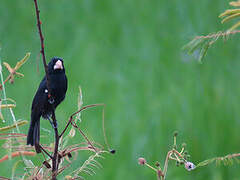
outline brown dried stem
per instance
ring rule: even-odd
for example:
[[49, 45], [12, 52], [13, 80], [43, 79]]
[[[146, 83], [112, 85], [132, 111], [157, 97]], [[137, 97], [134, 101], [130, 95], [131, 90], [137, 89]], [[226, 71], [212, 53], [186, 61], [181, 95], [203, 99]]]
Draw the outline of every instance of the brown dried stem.
[[59, 137], [61, 138], [67, 129], [70, 124], [72, 123], [73, 119], [73, 117], [82, 111], [88, 108], [99, 106], [103, 106], [105, 104], [91, 104], [93, 105], [88, 105], [83, 107], [79, 110], [71, 115], [67, 124], [62, 132]]
[[37, 21], [37, 25], [39, 33], [40, 38], [41, 48], [40, 52], [42, 55], [42, 59], [44, 66], [46, 77], [47, 86], [49, 98], [50, 96], [50, 87], [49, 89], [50, 85], [48, 71], [46, 60], [44, 48], [45, 47], [44, 44], [44, 39], [43, 34], [41, 28], [42, 21], [41, 23], [40, 18], [40, 9], [39, 11], [37, 0], [34, 0], [36, 13]]
[[[11, 158], [23, 155], [28, 156], [34, 156], [37, 154], [35, 152], [29, 151], [18, 151], [20, 152], [15, 152], [11, 153], [11, 157], [13, 157]], [[7, 155], [3, 156], [0, 160], [0, 163], [9, 159], [9, 155]]]
[[55, 180], [57, 175], [58, 169], [59, 160], [58, 155], [59, 138], [58, 132], [57, 123], [54, 110], [52, 112], [52, 117], [55, 134], [55, 144], [53, 156], [52, 161], [52, 179]]

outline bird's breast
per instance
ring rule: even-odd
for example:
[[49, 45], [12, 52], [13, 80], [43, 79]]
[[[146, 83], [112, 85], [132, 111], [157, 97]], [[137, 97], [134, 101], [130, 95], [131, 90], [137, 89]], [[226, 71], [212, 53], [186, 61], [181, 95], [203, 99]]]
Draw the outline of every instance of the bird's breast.
[[52, 75], [50, 80], [50, 84], [51, 94], [53, 96], [55, 103], [54, 101], [55, 107], [56, 107], [60, 102], [64, 100], [67, 89], [67, 79], [65, 75], [65, 74], [60, 73], [62, 74], [60, 74]]

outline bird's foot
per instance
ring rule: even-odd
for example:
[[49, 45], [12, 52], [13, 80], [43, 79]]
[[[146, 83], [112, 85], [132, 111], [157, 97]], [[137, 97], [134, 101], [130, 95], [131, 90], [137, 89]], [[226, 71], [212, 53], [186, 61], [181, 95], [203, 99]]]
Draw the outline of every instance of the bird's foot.
[[57, 122], [54, 123], [49, 116], [48, 118], [47, 118], [54, 129], [57, 129], [58, 125]]
[[49, 118], [49, 121], [54, 129], [57, 129], [58, 125], [57, 122], [55, 123], [51, 120]]
[[53, 128], [56, 129], [57, 129], [58, 125], [56, 121], [55, 123], [52, 123]]
[[49, 121], [53, 128], [53, 123], [51, 119], [49, 117], [48, 119]]
[[49, 121], [52, 127], [55, 129], [55, 126], [53, 122], [50, 118], [47, 118]]

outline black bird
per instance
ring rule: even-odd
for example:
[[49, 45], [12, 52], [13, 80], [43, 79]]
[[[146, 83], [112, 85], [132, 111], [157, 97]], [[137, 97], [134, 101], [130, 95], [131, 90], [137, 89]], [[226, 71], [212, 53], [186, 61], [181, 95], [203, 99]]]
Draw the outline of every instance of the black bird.
[[48, 65], [49, 88], [50, 94], [50, 98], [48, 95], [46, 76], [43, 78], [35, 95], [32, 103], [31, 116], [31, 121], [28, 133], [27, 140], [27, 145], [29, 144], [33, 146], [35, 146], [36, 152], [37, 150], [37, 145], [39, 145], [40, 135], [40, 118], [41, 116], [45, 119], [48, 119], [49, 121], [53, 111], [55, 111], [56, 107], [64, 100], [67, 89], [67, 78], [65, 74], [65, 69], [63, 63], [63, 59], [62, 59], [58, 57], [53, 57], [55, 58], [52, 58]]

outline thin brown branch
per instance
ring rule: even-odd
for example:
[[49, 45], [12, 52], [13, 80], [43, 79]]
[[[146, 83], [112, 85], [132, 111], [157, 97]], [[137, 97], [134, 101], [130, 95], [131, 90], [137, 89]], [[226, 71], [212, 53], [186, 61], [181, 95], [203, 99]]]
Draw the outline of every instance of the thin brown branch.
[[47, 156], [51, 159], [53, 159], [52, 155], [51, 155], [39, 144], [38, 143], [39, 148], [46, 154], [47, 154]]
[[13, 136], [26, 137], [27, 135], [26, 134], [18, 133], [0, 133], [0, 136]]
[[94, 150], [96, 153], [97, 151], [97, 150], [87, 137], [84, 133], [76, 124], [77, 123], [74, 123], [74, 127], [78, 129], [81, 134], [87, 142]]
[[55, 144], [53, 156], [52, 161], [52, 179], [55, 180], [56, 180], [57, 173], [58, 171], [58, 167], [59, 161], [58, 154], [59, 138], [58, 132], [57, 123], [54, 110], [52, 112], [53, 127], [55, 132]]
[[[13, 138], [22, 137], [26, 137], [26, 135], [25, 134], [15, 133], [0, 133], [0, 139], [6, 139]], [[1, 137], [2, 136], [4, 137]]]
[[71, 164], [72, 163], [68, 164], [65, 166], [59, 169], [56, 175], [60, 174], [61, 173], [67, 168], [71, 165]]
[[61, 138], [67, 129], [68, 127], [72, 122], [74, 116], [84, 110], [88, 108], [99, 106], [103, 106], [105, 104], [91, 104], [93, 105], [89, 105], [82, 107], [82, 108], [71, 115], [67, 124], [62, 132], [59, 137], [60, 138]]
[[[34, 0], [36, 13], [37, 23], [37, 25], [39, 33], [41, 45], [41, 51], [40, 51], [42, 55], [42, 59], [44, 66], [46, 79], [46, 83], [48, 91], [48, 98], [52, 98], [51, 97], [50, 81], [49, 78], [48, 69], [45, 56], [44, 47], [44, 39], [43, 34], [41, 29], [41, 25], [42, 23], [40, 20], [40, 9], [39, 11], [37, 0]], [[55, 115], [54, 109], [53, 107], [52, 116], [53, 123], [55, 134], [55, 146], [52, 161], [52, 179], [55, 180], [56, 180], [57, 173], [56, 173], [58, 170], [58, 152], [59, 138], [57, 126], [57, 123]]]
[[92, 148], [86, 147], [75, 147], [77, 148], [73, 148], [69, 150], [67, 150], [64, 152], [62, 152], [62, 157], [64, 157], [70, 153], [80, 150], [83, 150], [95, 152]]
[[105, 125], [105, 103], [104, 105], [102, 115], [102, 127], [104, 138], [105, 144], [106, 144], [109, 151], [111, 151], [110, 147], [108, 143], [106, 134]]
[[[29, 156], [34, 156], [37, 154], [35, 152], [29, 151], [20, 151], [18, 152], [13, 152], [11, 155], [12, 158], [15, 157], [22, 155]], [[0, 159], [0, 163], [9, 159], [9, 157], [10, 156], [6, 155], [4, 156]]]
[[99, 106], [103, 106], [105, 104], [91, 104], [93, 105], [88, 105], [83, 107], [79, 110], [71, 115], [68, 122], [63, 131], [60, 135], [59, 137], [60, 139], [65, 132], [70, 124], [71, 124], [76, 128], [78, 129], [81, 134], [87, 142], [94, 150], [96, 152], [97, 152], [96, 148], [94, 146], [89, 140], [85, 134], [83, 132], [77, 125], [75, 122], [73, 125], [73, 117], [82, 111], [88, 108]]
[[36, 13], [37, 21], [37, 25], [39, 33], [41, 45], [41, 49], [40, 53], [42, 54], [42, 59], [44, 66], [46, 77], [46, 78], [48, 93], [49, 98], [51, 93], [50, 91], [50, 87], [49, 89], [50, 85], [48, 71], [46, 60], [44, 48], [45, 47], [44, 44], [44, 37], [41, 29], [41, 25], [42, 23], [40, 19], [40, 9], [39, 11], [37, 0], [34, 0]]

